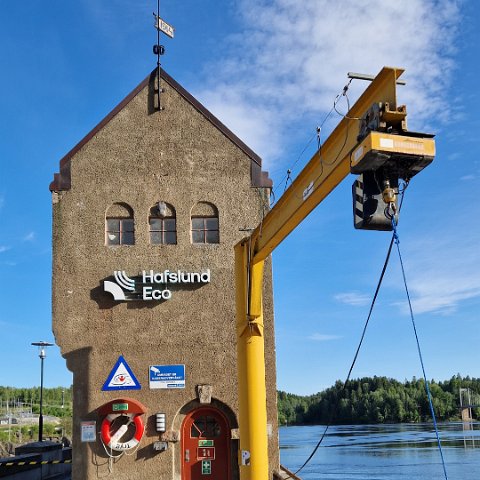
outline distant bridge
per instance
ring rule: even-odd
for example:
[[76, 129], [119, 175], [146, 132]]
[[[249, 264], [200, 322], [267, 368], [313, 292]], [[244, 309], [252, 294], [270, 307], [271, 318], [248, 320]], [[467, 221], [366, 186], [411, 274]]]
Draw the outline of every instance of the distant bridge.
[[472, 408], [480, 407], [480, 394], [471, 391], [470, 388], [459, 388], [460, 396], [460, 409], [463, 422], [473, 422]]

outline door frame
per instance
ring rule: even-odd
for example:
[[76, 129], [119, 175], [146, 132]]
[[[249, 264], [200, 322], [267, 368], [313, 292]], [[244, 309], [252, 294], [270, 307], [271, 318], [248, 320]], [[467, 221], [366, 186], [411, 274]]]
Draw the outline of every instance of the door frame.
[[[191, 418], [195, 414], [206, 412], [207, 415], [209, 412], [222, 418], [223, 421], [226, 426], [226, 448], [227, 460], [226, 458], [227, 471], [226, 480], [231, 480], [232, 476], [231, 439], [231, 426], [229, 420], [222, 410], [212, 405], [201, 405], [193, 409], [186, 414], [181, 424], [181, 437], [180, 468], [181, 479], [185, 480], [184, 473], [185, 463], [184, 459], [185, 445], [185, 430], [186, 424]], [[188, 432], [189, 437], [190, 439], [190, 433]]]

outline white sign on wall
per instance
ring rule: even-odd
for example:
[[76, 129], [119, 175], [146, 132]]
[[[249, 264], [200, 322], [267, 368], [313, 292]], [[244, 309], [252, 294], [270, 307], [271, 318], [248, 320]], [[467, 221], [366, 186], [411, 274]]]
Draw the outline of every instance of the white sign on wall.
[[185, 388], [185, 365], [181, 364], [179, 365], [152, 365], [149, 369], [149, 381], [150, 389], [160, 389], [181, 388]]
[[118, 270], [114, 271], [113, 280], [104, 280], [104, 291], [110, 293], [116, 301], [160, 301], [169, 300], [172, 296], [171, 286], [184, 285], [185, 287], [205, 284], [210, 283], [211, 274], [209, 269], [199, 272], [188, 272], [180, 270], [173, 271], [167, 270], [157, 272], [151, 269], [142, 271], [141, 275], [132, 278], [127, 275], [125, 271]]
[[103, 391], [122, 390], [137, 390], [141, 389], [141, 386], [128, 364], [122, 355], [120, 355], [105, 382], [102, 388]]
[[95, 442], [96, 440], [96, 422], [94, 421], [82, 421], [81, 424], [81, 442]]

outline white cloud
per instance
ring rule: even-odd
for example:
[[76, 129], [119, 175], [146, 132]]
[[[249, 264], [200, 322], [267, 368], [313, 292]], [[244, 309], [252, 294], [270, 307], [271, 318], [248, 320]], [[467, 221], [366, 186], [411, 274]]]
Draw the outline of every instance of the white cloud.
[[447, 159], [450, 161], [460, 161], [462, 157], [462, 153], [458, 152], [455, 152], [447, 155]]
[[335, 295], [334, 297], [338, 302], [354, 306], [363, 306], [367, 305], [371, 302], [371, 298], [367, 295], [356, 292], [346, 292], [340, 293]]
[[319, 341], [327, 341], [336, 340], [342, 338], [341, 336], [335, 335], [322, 334], [318, 333], [315, 333], [308, 337], [310, 340]]
[[241, 93], [237, 91], [230, 90], [226, 84], [223, 89], [219, 84], [216, 90], [202, 93], [202, 100], [215, 115], [223, 121], [228, 118], [228, 127], [234, 132], [239, 135], [242, 140], [248, 139], [247, 145], [255, 151], [262, 149], [264, 155], [271, 157], [275, 157], [279, 155], [281, 151], [281, 146], [279, 141], [266, 142], [265, 140], [269, 138], [277, 138], [277, 134], [275, 133], [280, 126], [278, 120], [271, 117], [270, 113], [261, 106], [248, 105], [243, 101]]
[[[408, 286], [414, 312], [419, 314], [430, 312], [443, 315], [449, 315], [456, 312], [461, 302], [480, 297], [480, 248], [478, 248], [478, 231], [469, 233], [462, 230], [462, 235], [458, 235], [459, 229], [454, 226], [448, 226], [449, 235], [445, 232], [432, 231], [428, 237], [418, 239], [410, 244], [407, 251], [403, 252]], [[395, 304], [407, 313], [408, 307], [405, 300]]]
[[[376, 75], [384, 65], [406, 67], [407, 87], [400, 87], [400, 103], [406, 103], [411, 114], [410, 129], [428, 129], [427, 121], [432, 118], [450, 120], [453, 113], [445, 99], [454, 64], [452, 60], [457, 29], [460, 23], [459, 1], [451, 0], [410, 0], [406, 2], [379, 0], [343, 0], [339, 2], [328, 0], [242, 0], [238, 2], [239, 14], [246, 29], [227, 40], [227, 54], [213, 63], [208, 70], [211, 76], [207, 79], [202, 91], [194, 93], [248, 144], [268, 161], [278, 158], [283, 148], [295, 137], [293, 122], [306, 119], [319, 123], [331, 106], [336, 95], [346, 83], [348, 70]], [[366, 88], [365, 82], [352, 82], [352, 99]]]
[[471, 174], [463, 176], [460, 179], [460, 180], [465, 181], [470, 181], [475, 179], [476, 178], [475, 175]]
[[30, 232], [24, 236], [22, 240], [25, 241], [33, 241], [35, 239], [36, 235], [34, 231], [32, 231]]
[[3, 245], [0, 245], [0, 253], [2, 253], [6, 251], [10, 250], [11, 247]]

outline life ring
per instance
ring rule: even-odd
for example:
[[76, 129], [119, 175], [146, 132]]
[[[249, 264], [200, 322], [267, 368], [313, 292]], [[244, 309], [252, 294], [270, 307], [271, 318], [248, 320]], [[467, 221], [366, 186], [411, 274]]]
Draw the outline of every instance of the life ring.
[[[145, 427], [140, 414], [136, 414], [130, 413], [128, 414], [109, 414], [104, 419], [101, 426], [101, 438], [104, 445], [112, 450], [121, 451], [129, 450], [137, 446], [141, 440], [145, 431]], [[111, 426], [115, 419], [121, 416], [125, 416], [129, 418], [128, 422], [124, 424], [112, 435], [111, 430]], [[135, 426], [135, 432], [133, 437], [129, 441], [123, 442], [119, 441], [128, 429], [128, 425], [133, 422]]]

